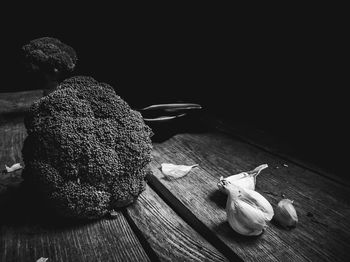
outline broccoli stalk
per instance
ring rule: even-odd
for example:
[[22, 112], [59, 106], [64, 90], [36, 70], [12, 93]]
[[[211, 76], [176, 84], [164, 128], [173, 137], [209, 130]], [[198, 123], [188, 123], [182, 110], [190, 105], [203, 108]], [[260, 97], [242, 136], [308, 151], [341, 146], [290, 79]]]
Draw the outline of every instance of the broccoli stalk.
[[66, 217], [83, 218], [91, 219], [101, 217], [114, 208], [131, 204], [145, 188], [145, 177], [150, 171], [148, 165], [151, 159], [152, 144], [151, 139], [152, 131], [144, 122], [140, 113], [131, 109], [127, 103], [117, 95], [112, 87], [107, 84], [98, 82], [92, 78], [79, 76], [67, 79], [60, 84], [55, 91], [35, 102], [31, 107], [25, 119], [25, 124], [28, 135], [24, 143], [22, 151], [25, 167], [23, 173], [24, 180], [35, 187], [58, 213]]
[[44, 91], [44, 96], [54, 91], [58, 84], [72, 72], [76, 66], [77, 58], [75, 50], [71, 47], [63, 43], [58, 39], [50, 37], [42, 37], [31, 41], [22, 47], [23, 53], [24, 61], [29, 71], [33, 73], [38, 73], [42, 76], [43, 84], [42, 88]]

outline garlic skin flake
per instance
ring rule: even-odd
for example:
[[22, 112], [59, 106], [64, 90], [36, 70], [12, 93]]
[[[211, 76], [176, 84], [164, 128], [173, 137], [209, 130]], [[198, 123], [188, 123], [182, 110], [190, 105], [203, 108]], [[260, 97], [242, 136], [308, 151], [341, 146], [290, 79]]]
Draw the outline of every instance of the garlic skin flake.
[[275, 210], [275, 214], [274, 218], [278, 223], [284, 227], [295, 227], [298, 222], [298, 217], [295, 209], [293, 205], [293, 201], [289, 199], [282, 199], [278, 204]]
[[189, 166], [185, 165], [178, 165], [167, 163], [162, 163], [161, 166], [161, 170], [165, 177], [169, 179], [177, 179], [183, 177], [188, 174], [191, 170], [193, 168], [198, 166], [198, 164], [193, 165]]
[[238, 233], [247, 236], [255, 236], [259, 235], [263, 233], [267, 226], [267, 222], [271, 220], [274, 215], [273, 209], [271, 205], [266, 198], [265, 198], [259, 193], [253, 190], [247, 189], [237, 186], [233, 184], [229, 184], [226, 188], [228, 192], [228, 197], [226, 205], [227, 220], [232, 229]]
[[228, 193], [224, 185], [230, 184], [234, 184], [243, 188], [251, 190], [255, 190], [256, 181], [256, 177], [260, 174], [260, 172], [268, 167], [268, 165], [267, 164], [263, 164], [250, 171], [244, 172], [224, 178], [220, 176], [220, 180], [217, 185], [220, 191], [225, 192], [223, 193]]
[[15, 163], [17, 164], [14, 164], [10, 167], [9, 168], [6, 164], [5, 167], [7, 173], [13, 172], [15, 171], [23, 168], [20, 163]]
[[41, 257], [35, 262], [45, 262], [49, 259], [48, 258]]

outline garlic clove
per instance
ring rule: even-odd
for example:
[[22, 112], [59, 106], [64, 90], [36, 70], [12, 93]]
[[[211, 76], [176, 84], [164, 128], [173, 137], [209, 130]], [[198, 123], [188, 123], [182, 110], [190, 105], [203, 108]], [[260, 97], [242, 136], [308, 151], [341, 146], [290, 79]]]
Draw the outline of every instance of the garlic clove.
[[259, 235], [264, 231], [267, 226], [267, 222], [271, 220], [274, 214], [273, 208], [269, 202], [260, 194], [258, 192], [240, 187], [233, 184], [230, 184], [224, 188], [228, 191], [228, 197], [226, 207], [227, 218], [231, 228], [240, 234], [248, 236]]
[[268, 167], [267, 163], [259, 166], [252, 170], [227, 177], [226, 178], [220, 177], [220, 180], [217, 185], [220, 191], [227, 193], [227, 189], [226, 191], [224, 185], [230, 184], [234, 184], [241, 187], [252, 190], [255, 190], [256, 181], [256, 177], [259, 175], [262, 170], [267, 168]]
[[232, 202], [228, 205], [233, 205], [228, 207], [227, 214], [227, 218], [230, 225], [234, 230], [240, 234], [248, 236], [260, 235], [264, 230], [267, 226], [263, 213], [260, 210], [253, 207], [247, 203], [243, 201], [238, 201], [236, 202]]
[[274, 214], [274, 212], [273, 208], [267, 199], [261, 195], [261, 194], [256, 191], [252, 190], [244, 190], [243, 192], [242, 190], [242, 195], [244, 195], [244, 199], [253, 206], [257, 208], [262, 211], [266, 220], [269, 221], [273, 218]]
[[189, 166], [185, 165], [177, 165], [169, 163], [162, 163], [161, 166], [161, 170], [163, 174], [166, 178], [170, 180], [173, 179], [177, 179], [183, 177], [188, 174], [191, 170], [193, 168], [198, 166], [198, 164], [193, 165]]
[[278, 223], [284, 227], [295, 227], [298, 222], [298, 218], [297, 213], [293, 205], [293, 201], [289, 199], [282, 199], [278, 204], [275, 210], [275, 214], [274, 218]]

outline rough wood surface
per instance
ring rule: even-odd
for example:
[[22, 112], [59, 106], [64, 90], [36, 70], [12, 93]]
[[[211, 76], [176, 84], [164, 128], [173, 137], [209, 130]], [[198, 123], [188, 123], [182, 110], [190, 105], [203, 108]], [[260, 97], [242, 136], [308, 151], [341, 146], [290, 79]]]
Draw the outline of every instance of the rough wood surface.
[[146, 191], [141, 194], [138, 200], [134, 205], [127, 208], [127, 213], [141, 231], [161, 261], [196, 261], [200, 262], [209, 261], [228, 261], [225, 257], [214, 248], [202, 237], [176, 214], [151, 188], [147, 187]]
[[60, 261], [64, 262], [71, 261], [149, 261], [149, 259], [130, 227], [123, 215], [120, 212], [114, 220], [101, 220], [94, 223], [65, 228], [44, 228], [38, 225], [25, 225], [1, 226], [0, 241], [0, 261], [35, 261], [42, 256], [50, 259], [47, 261]]
[[[246, 261], [347, 261], [350, 257], [347, 252], [350, 248], [350, 222], [348, 218], [350, 215], [349, 188], [343, 186], [318, 175], [247, 144], [220, 133], [209, 133], [205, 134], [179, 134], [162, 143], [155, 144], [154, 159], [152, 166], [153, 174], [160, 183], [152, 183], [161, 195], [162, 190], [168, 190], [191, 212], [210, 229], [228, 246]], [[258, 165], [268, 163], [269, 168], [258, 176], [257, 190], [265, 196], [275, 208], [282, 195], [293, 200], [299, 216], [299, 223], [296, 229], [288, 231], [272, 223], [264, 234], [258, 237], [244, 237], [235, 233], [228, 225], [224, 208], [226, 201], [226, 196], [217, 190], [217, 183], [220, 176], [227, 176], [247, 170], [251, 170]], [[199, 168], [194, 169], [186, 177], [173, 181], [169, 181], [164, 178], [159, 168], [162, 162], [178, 164], [199, 164]]]
[[60, 261], [64, 262], [69, 261], [149, 261], [148, 257], [122, 214], [120, 212], [117, 217], [112, 220], [101, 220], [94, 223], [65, 228], [47, 228], [37, 225], [23, 225], [1, 226], [0, 245], [0, 261], [35, 261], [41, 257], [47, 257], [51, 261]]
[[30, 90], [32, 91], [28, 91], [9, 93], [0, 93], [0, 114], [9, 113], [20, 113], [26, 111], [34, 101], [42, 97], [43, 91], [41, 90]]

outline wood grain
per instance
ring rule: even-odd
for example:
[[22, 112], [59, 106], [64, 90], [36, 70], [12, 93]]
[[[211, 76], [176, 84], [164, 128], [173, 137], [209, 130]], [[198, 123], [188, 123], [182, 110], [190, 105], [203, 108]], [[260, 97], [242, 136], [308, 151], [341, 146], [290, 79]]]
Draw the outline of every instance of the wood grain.
[[42, 97], [43, 91], [41, 90], [33, 90], [29, 91], [18, 92], [8, 93], [0, 93], [0, 114], [12, 113], [21, 113], [27, 110], [34, 101]]
[[141, 231], [149, 243], [152, 248], [156, 253], [160, 261], [196, 261], [200, 262], [209, 261], [228, 261], [228, 260], [195, 231], [174, 212], [151, 188], [147, 187], [145, 192], [141, 194], [138, 200], [134, 205], [127, 208], [127, 213]]
[[0, 228], [0, 261], [35, 261], [41, 257], [47, 257], [51, 261], [60, 261], [64, 262], [71, 261], [149, 261], [149, 259], [130, 227], [123, 215], [120, 212], [114, 220], [102, 220], [87, 224], [82, 224], [65, 228], [48, 228], [37, 225], [22, 225], [6, 226], [2, 225]]
[[[229, 247], [245, 260], [252, 261], [343, 261], [350, 259], [347, 252], [350, 248], [349, 240], [350, 224], [348, 217], [350, 216], [349, 189], [316, 174], [245, 143], [241, 142], [221, 133], [210, 133], [206, 134], [178, 134], [166, 142], [155, 144], [154, 157], [152, 164], [153, 175], [162, 183], [157, 185], [159, 192], [167, 188], [187, 208], [188, 212], [192, 212]], [[271, 223], [270, 226], [264, 234], [256, 238], [240, 236], [231, 229], [226, 221], [226, 214], [224, 208], [227, 197], [217, 190], [217, 183], [220, 176], [227, 176], [250, 169], [266, 162], [269, 166], [268, 171], [264, 171], [258, 176], [257, 190], [265, 196], [275, 208], [282, 195], [293, 200], [299, 216], [299, 225], [292, 231], [285, 230]], [[158, 168], [164, 162], [179, 164], [199, 164], [200, 168], [195, 169], [186, 177], [173, 181], [166, 181]]]

